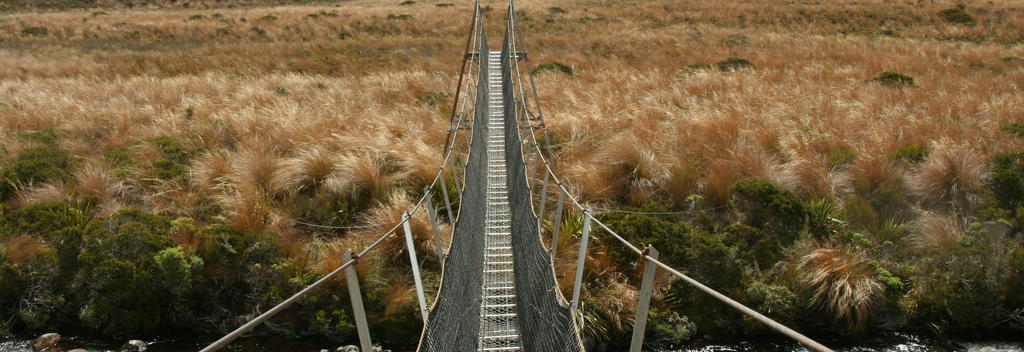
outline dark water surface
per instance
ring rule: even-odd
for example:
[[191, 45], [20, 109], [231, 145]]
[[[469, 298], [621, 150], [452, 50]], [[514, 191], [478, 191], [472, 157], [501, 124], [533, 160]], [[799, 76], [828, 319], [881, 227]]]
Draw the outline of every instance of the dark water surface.
[[[1007, 336], [997, 341], [982, 341], [974, 342], [934, 339], [908, 334], [894, 333], [862, 339], [838, 339], [821, 341], [840, 352], [935, 352], [956, 351], [979, 352], [1024, 352], [1024, 336]], [[792, 341], [780, 337], [776, 339], [737, 341], [696, 341], [661, 352], [801, 352], [809, 350]], [[222, 351], [285, 352], [318, 352], [324, 349], [331, 351], [344, 344], [334, 343], [320, 339], [292, 339], [271, 336], [267, 337], [247, 337], [238, 340]], [[176, 352], [197, 351], [220, 336], [194, 335], [146, 341], [151, 345], [147, 352]], [[60, 347], [66, 350], [81, 348], [91, 351], [103, 351], [116, 350], [125, 342], [81, 335], [72, 335], [63, 337]], [[0, 342], [0, 352], [17, 352], [28, 351], [30, 336]], [[415, 351], [415, 346], [384, 346], [395, 352]]]

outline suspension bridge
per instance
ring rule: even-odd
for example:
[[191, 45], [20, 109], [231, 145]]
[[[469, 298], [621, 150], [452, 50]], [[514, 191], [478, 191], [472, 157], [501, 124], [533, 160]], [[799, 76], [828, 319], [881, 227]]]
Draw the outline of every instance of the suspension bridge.
[[[423, 352], [444, 351], [584, 351], [580, 330], [582, 322], [577, 321], [584, 267], [592, 226], [598, 226], [645, 262], [629, 351], [641, 351], [656, 270], [662, 270], [815, 351], [825, 352], [833, 350], [739, 303], [658, 260], [658, 251], [649, 245], [643, 249], [627, 241], [595, 217], [592, 208], [581, 203], [558, 176], [548, 158], [552, 155], [546, 128], [514, 1], [509, 1], [502, 44], [493, 51], [488, 42], [479, 0], [475, 1], [462, 63], [442, 163], [423, 196], [404, 214], [403, 219], [358, 253], [346, 252], [340, 266], [317, 281], [202, 350], [206, 352], [216, 351], [268, 320], [304, 296], [343, 272], [346, 279], [361, 350], [372, 351], [372, 340], [363, 306], [355, 264], [389, 237], [404, 233], [424, 326], [418, 349]], [[553, 224], [560, 224], [566, 205], [583, 211], [584, 221], [571, 300], [563, 297], [555, 277], [552, 258], [556, 255], [560, 226], [553, 226], [550, 248], [543, 244], [540, 230], [551, 185], [558, 192]], [[442, 262], [441, 285], [431, 307], [427, 306], [409, 222], [412, 214], [425, 209]], [[457, 211], [454, 215], [444, 176], [462, 139], [466, 141], [467, 154]], [[431, 191], [439, 186], [449, 219], [455, 219], [451, 242], [445, 252], [438, 229]]]

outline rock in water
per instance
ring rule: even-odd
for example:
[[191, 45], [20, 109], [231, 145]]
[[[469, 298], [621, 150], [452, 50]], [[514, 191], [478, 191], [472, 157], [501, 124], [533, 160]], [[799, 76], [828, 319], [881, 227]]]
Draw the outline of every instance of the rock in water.
[[139, 340], [130, 340], [123, 345], [120, 349], [121, 352], [142, 352], [146, 351], [148, 346], [146, 342]]
[[348, 345], [346, 346], [338, 347], [335, 352], [360, 352], [360, 351], [359, 347], [352, 345]]
[[87, 350], [83, 349], [75, 349], [68, 351], [69, 352], [88, 352]]
[[30, 347], [32, 351], [50, 351], [54, 349], [61, 339], [60, 335], [56, 333], [47, 333], [42, 335], [37, 338], [31, 343]]

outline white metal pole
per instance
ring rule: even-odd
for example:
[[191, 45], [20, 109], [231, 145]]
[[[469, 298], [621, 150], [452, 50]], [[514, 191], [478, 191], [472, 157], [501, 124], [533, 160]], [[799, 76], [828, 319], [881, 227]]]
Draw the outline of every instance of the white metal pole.
[[445, 203], [449, 222], [455, 222], [452, 212], [451, 208], [451, 204], [448, 193], [448, 186], [445, 180], [443, 169], [439, 174], [439, 181], [441, 188], [441, 192], [443, 196]]
[[444, 250], [435, 217], [436, 217], [435, 209], [433, 207], [429, 187], [425, 191], [425, 204], [428, 218], [432, 229], [432, 233], [435, 244], [438, 259], [443, 269], [444, 259]]
[[[643, 342], [645, 335], [645, 329], [648, 316], [649, 308], [657, 266], [652, 262], [645, 259], [643, 277], [640, 294], [630, 348], [630, 352], [640, 352], [642, 348]], [[658, 252], [654, 247], [649, 245], [647, 248], [647, 256], [656, 259], [658, 258]]]
[[411, 219], [409, 213], [406, 211], [403, 215], [403, 227], [405, 234], [407, 249], [410, 258], [410, 262], [413, 273], [416, 289], [417, 296], [419, 303], [424, 324], [426, 324], [428, 319], [428, 312], [417, 257], [414, 246], [413, 238], [410, 223]]
[[538, 227], [542, 228], [543, 221], [546, 217], [545, 215], [546, 201], [547, 191], [548, 193], [549, 174], [545, 172], [544, 175], [544, 179], [541, 194], [541, 198], [539, 207], [538, 220]]
[[577, 265], [571, 307], [572, 314], [575, 314], [578, 307], [580, 293], [582, 282], [585, 260], [587, 256], [587, 249], [589, 238], [589, 234], [591, 227], [591, 221], [590, 217], [591, 211], [591, 207], [588, 205], [585, 210], [584, 218], [585, 217], [579, 252], [578, 262]]
[[[345, 273], [350, 299], [352, 306], [359, 339], [360, 345], [362, 351], [372, 351], [372, 344], [365, 312], [363, 305], [360, 288], [355, 265], [350, 265], [345, 269]], [[349, 248], [344, 254], [342, 260], [343, 263], [347, 262], [353, 258], [353, 251]]]
[[553, 261], [557, 254], [557, 250], [562, 219], [562, 215], [564, 203], [564, 197], [565, 195], [561, 188], [562, 187], [558, 187], [559, 191], [558, 202], [556, 209], [554, 221], [553, 225], [552, 240], [550, 255]]

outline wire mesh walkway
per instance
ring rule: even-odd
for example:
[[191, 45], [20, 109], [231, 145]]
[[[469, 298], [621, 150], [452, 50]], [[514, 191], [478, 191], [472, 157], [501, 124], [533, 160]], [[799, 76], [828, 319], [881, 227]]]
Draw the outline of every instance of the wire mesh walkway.
[[487, 125], [488, 132], [487, 143], [487, 190], [483, 280], [481, 303], [479, 347], [481, 351], [517, 351], [521, 349], [516, 308], [514, 270], [511, 222], [508, 194], [505, 136], [504, 105], [502, 94], [501, 66], [501, 51], [490, 51], [487, 57], [489, 69], [488, 89], [490, 93], [487, 99], [489, 106]]

